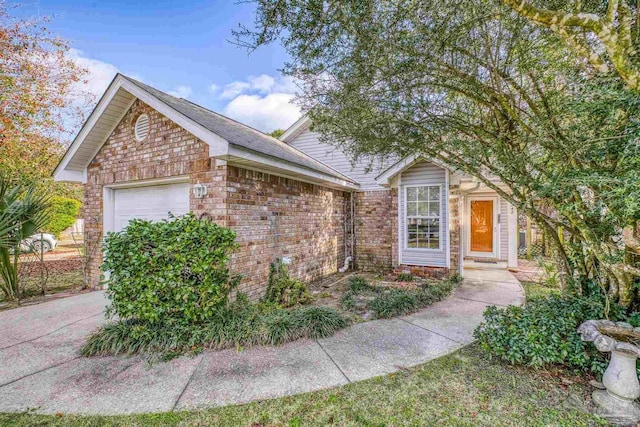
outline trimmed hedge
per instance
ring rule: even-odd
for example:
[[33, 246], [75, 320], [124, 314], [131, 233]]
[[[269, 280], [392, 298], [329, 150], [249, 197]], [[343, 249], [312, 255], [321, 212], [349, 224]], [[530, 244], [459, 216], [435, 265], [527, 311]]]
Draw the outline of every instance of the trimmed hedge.
[[121, 232], [108, 234], [104, 242], [105, 258], [102, 269], [109, 274], [107, 294], [111, 302], [108, 311], [108, 315], [149, 324], [171, 325], [176, 324], [189, 325], [206, 322], [216, 315], [216, 309], [226, 304], [230, 293], [239, 283], [240, 277], [230, 274], [227, 264], [232, 252], [236, 247], [235, 232], [205, 219], [198, 219], [191, 213], [183, 216], [157, 222], [135, 219]]

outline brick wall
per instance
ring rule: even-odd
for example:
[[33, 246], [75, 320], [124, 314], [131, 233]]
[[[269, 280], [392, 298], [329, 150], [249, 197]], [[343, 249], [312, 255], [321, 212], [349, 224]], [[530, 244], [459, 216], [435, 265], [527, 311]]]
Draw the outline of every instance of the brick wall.
[[356, 193], [356, 265], [358, 269], [366, 271], [382, 271], [391, 269], [397, 262], [397, 189], [362, 192]]
[[461, 209], [462, 197], [451, 195], [451, 193], [456, 192], [459, 188], [459, 186], [454, 186], [450, 186], [449, 207], [449, 219], [450, 253], [450, 269], [452, 273], [458, 272], [460, 259], [461, 241]]
[[290, 275], [306, 282], [336, 272], [344, 261], [344, 205], [348, 200], [348, 195], [341, 191], [250, 170], [229, 166], [227, 182], [228, 225], [237, 231], [240, 248], [231, 261], [233, 270], [246, 275], [238, 290], [248, 294], [251, 300], [261, 296], [264, 292], [268, 277], [270, 263], [277, 257], [289, 257], [293, 260], [289, 267]]

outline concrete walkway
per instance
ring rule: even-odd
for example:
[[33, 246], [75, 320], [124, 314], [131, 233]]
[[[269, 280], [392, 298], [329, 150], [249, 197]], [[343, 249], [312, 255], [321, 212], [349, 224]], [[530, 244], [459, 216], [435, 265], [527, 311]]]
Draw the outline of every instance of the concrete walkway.
[[206, 352], [195, 357], [183, 357], [149, 366], [143, 357], [117, 357], [83, 358], [77, 353], [88, 334], [104, 322], [103, 313], [106, 301], [102, 291], [7, 311], [0, 314], [0, 412], [16, 412], [34, 408], [41, 413], [117, 414], [170, 411], [225, 405], [273, 398], [337, 386], [389, 373], [445, 355], [471, 342], [473, 331], [482, 318], [482, 313], [487, 305], [521, 304], [524, 300], [522, 288], [512, 274], [504, 270], [467, 269], [464, 281], [450, 298], [412, 315], [390, 320], [376, 320], [352, 326], [327, 339], [298, 341], [279, 347], [259, 347], [240, 352], [232, 350]]

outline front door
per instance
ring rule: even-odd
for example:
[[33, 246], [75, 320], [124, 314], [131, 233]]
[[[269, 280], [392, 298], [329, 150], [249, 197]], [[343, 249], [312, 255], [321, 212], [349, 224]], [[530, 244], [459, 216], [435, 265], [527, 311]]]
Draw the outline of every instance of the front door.
[[469, 255], [483, 257], [492, 258], [496, 258], [496, 224], [495, 222], [497, 205], [496, 198], [492, 197], [479, 197], [477, 198], [470, 198], [468, 203], [469, 225], [469, 237], [468, 241]]

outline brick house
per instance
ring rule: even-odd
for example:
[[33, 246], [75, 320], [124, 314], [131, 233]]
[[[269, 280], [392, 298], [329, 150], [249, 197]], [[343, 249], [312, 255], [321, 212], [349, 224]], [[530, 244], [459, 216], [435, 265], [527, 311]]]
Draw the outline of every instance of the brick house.
[[[277, 258], [289, 258], [291, 275], [309, 281], [348, 267], [363, 270], [419, 270], [431, 274], [463, 273], [463, 263], [475, 260], [494, 262], [503, 267], [517, 266], [517, 216], [515, 208], [471, 177], [427, 161], [419, 156], [394, 161], [377, 161], [372, 171], [362, 163], [352, 164], [344, 153], [320, 141], [308, 118], [303, 117], [277, 139], [183, 99], [177, 98], [118, 73], [54, 172], [54, 180], [80, 182], [85, 186], [84, 220], [87, 245], [97, 244], [107, 232], [122, 230], [131, 218], [162, 219], [170, 212], [177, 215], [190, 211], [236, 230], [240, 247], [232, 259], [232, 269], [245, 275], [239, 289], [255, 299], [261, 295], [266, 285], [270, 264]], [[95, 255], [90, 262], [86, 281], [93, 287], [99, 283], [101, 257]]]

